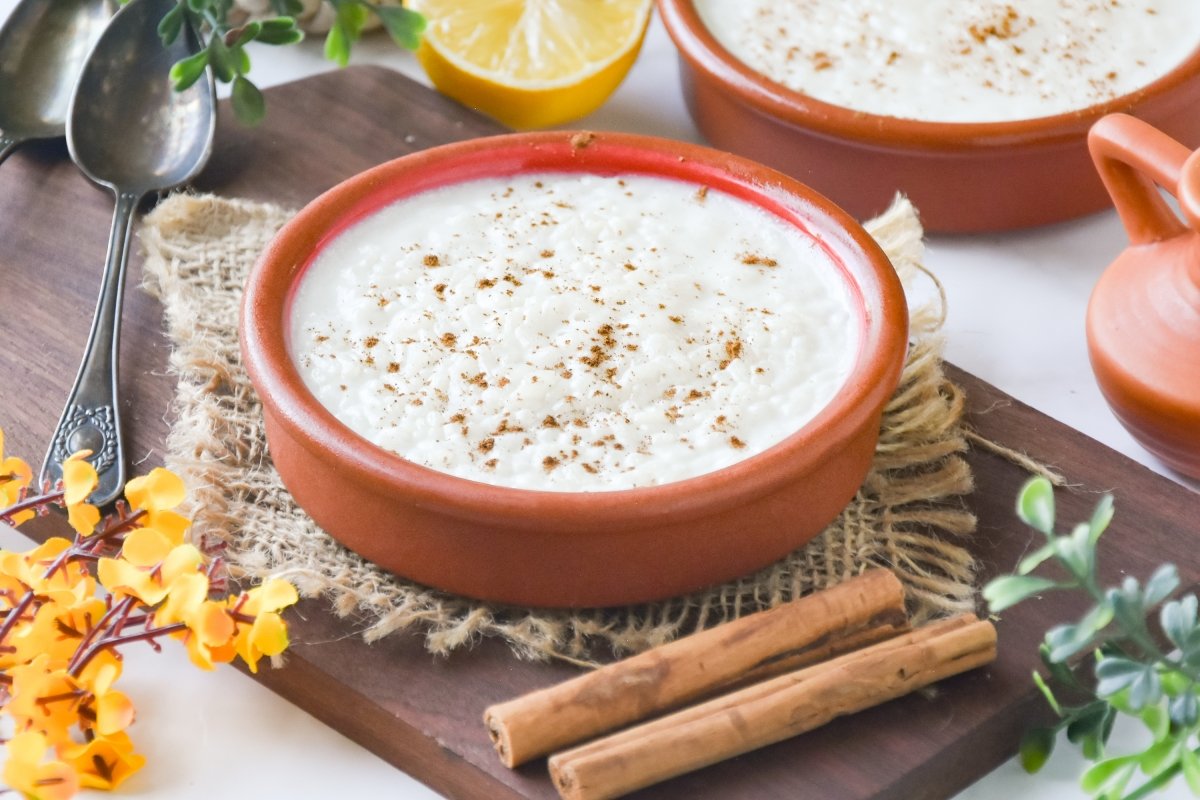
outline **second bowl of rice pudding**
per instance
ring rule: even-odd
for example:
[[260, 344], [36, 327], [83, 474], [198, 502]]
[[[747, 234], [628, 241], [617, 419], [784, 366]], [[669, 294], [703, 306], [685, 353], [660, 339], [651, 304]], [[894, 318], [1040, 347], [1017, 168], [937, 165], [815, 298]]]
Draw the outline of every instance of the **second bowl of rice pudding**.
[[821, 531], [853, 496], [870, 465], [883, 406], [896, 386], [906, 347], [907, 315], [903, 292], [886, 256], [854, 220], [813, 190], [757, 164], [700, 147], [630, 135], [539, 133], [498, 137], [439, 147], [384, 164], [344, 183], [314, 201], [281, 231], [255, 268], [246, 288], [241, 335], [246, 364], [264, 405], [267, 436], [280, 475], [300, 506], [339, 541], [389, 570], [432, 587], [489, 600], [530, 605], [603, 607], [683, 593], [752, 571], [782, 556]]
[[1089, 126], [1105, 114], [1120, 111], [1138, 116], [1185, 143], [1200, 145], [1200, 2], [1193, 0], [1004, 0], [895, 2], [877, 0], [657, 0], [665, 26], [678, 47], [685, 97], [699, 129], [713, 145], [760, 160], [808, 183], [863, 219], [883, 211], [897, 190], [910, 196], [928, 230], [956, 232], [1009, 229], [1065, 220], [1108, 207], [1108, 198], [1091, 166], [1085, 142]]

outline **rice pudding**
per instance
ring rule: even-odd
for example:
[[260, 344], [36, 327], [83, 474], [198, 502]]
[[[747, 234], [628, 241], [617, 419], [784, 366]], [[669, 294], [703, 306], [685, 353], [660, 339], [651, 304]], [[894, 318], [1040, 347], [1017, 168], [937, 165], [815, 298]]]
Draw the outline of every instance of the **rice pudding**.
[[694, 0], [699, 16], [721, 45], [750, 68], [791, 89], [829, 103], [867, 113], [934, 122], [997, 122], [1049, 116], [1082, 109], [1141, 89], [1172, 70], [1200, 48], [1200, 1], [1188, 0], [1031, 0], [1019, 3], [928, 0], [918, 3], [856, 0]]
[[291, 304], [290, 351], [307, 387], [339, 420], [370, 441], [416, 463], [457, 476], [506, 487], [560, 491], [617, 490], [681, 480], [726, 467], [775, 445], [812, 419], [840, 389], [858, 356], [861, 320], [842, 269], [830, 252], [795, 226], [756, 205], [703, 186], [643, 175], [548, 173], [469, 181], [405, 198], [355, 223], [322, 247], [300, 280]]

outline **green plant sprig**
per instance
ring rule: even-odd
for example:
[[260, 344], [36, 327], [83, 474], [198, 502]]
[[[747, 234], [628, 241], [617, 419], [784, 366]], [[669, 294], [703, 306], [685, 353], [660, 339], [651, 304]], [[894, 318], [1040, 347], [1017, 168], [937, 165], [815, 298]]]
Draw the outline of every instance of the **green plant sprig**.
[[[993, 579], [982, 591], [992, 613], [998, 613], [1026, 599], [1054, 591], [1083, 591], [1093, 603], [1076, 622], [1058, 625], [1048, 630], [1038, 651], [1048, 676], [1034, 672], [1033, 680], [1059, 718], [1056, 725], [1029, 730], [1020, 745], [1020, 761], [1028, 772], [1037, 772], [1050, 757], [1058, 732], [1065, 730], [1068, 740], [1080, 746], [1085, 759], [1094, 762], [1081, 778], [1082, 789], [1100, 800], [1137, 800], [1163, 787], [1182, 774], [1193, 794], [1200, 795], [1200, 750], [1196, 749], [1200, 726], [1200, 627], [1197, 623], [1198, 600], [1194, 594], [1169, 600], [1181, 583], [1175, 565], [1163, 564], [1142, 585], [1135, 577], [1126, 577], [1119, 587], [1100, 587], [1096, 545], [1114, 515], [1112, 498], [1106, 495], [1097, 505], [1089, 521], [1076, 525], [1069, 534], [1055, 534], [1054, 490], [1047, 480], [1037, 477], [1026, 484], [1018, 497], [1017, 516], [1046, 537], [1046, 543], [1020, 561], [1015, 574]], [[1139, 719], [1151, 733], [1152, 743], [1142, 752], [1112, 755], [1105, 750], [1118, 713]], [[1060, 567], [1058, 578], [1031, 574], [1048, 561]], [[1089, 663], [1070, 665], [1071, 658], [1089, 650], [1094, 654]], [[1083, 701], [1072, 706], [1060, 701], [1052, 686], [1063, 696], [1082, 697]], [[1145, 779], [1128, 794], [1124, 794], [1139, 772]], [[1156, 609], [1160, 639], [1150, 627]]]
[[[278, 46], [297, 44], [305, 37], [295, 18], [304, 9], [299, 0], [271, 0], [271, 10], [276, 16], [235, 25], [229, 23], [235, 0], [179, 0], [160, 22], [158, 32], [165, 45], [174, 43], [188, 24], [197, 32], [205, 46], [199, 53], [176, 62], [171, 69], [170, 77], [174, 90], [181, 91], [191, 86], [211, 68], [217, 81], [231, 85], [231, 103], [236, 116], [243, 124], [256, 125], [265, 116], [265, 102], [262, 91], [247, 77], [252, 64], [245, 47], [252, 42]], [[385, 5], [367, 0], [329, 0], [335, 11], [335, 20], [325, 39], [324, 55], [342, 67], [348, 63], [353, 45], [361, 36], [363, 28], [373, 14], [377, 17], [397, 45], [414, 51], [418, 46], [426, 23], [421, 14], [399, 6]]]

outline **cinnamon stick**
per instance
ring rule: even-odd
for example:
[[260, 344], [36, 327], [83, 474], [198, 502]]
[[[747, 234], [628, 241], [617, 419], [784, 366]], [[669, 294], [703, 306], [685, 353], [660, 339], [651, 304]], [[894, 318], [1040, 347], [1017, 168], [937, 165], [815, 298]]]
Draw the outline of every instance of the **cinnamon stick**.
[[839, 716], [855, 712], [908, 693], [955, 674], [989, 663], [996, 656], [996, 634], [992, 624], [969, 615], [940, 622], [825, 662], [714, 699], [707, 702], [553, 756], [548, 760], [552, 779], [564, 800], [605, 800], [814, 729]]
[[487, 708], [483, 718], [501, 760], [510, 767], [700, 698], [733, 684], [766, 677], [805, 662], [820, 659], [907, 630], [901, 583], [890, 571], [879, 568], [818, 593], [687, 637], [548, 688]]

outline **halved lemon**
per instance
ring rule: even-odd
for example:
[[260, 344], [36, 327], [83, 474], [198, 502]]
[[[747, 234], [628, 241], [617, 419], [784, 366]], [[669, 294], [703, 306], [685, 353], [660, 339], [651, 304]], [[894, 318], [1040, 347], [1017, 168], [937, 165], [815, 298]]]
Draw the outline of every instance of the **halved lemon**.
[[650, 16], [653, 0], [409, 0], [408, 6], [426, 16], [427, 26], [417, 57], [437, 90], [516, 129], [554, 126], [584, 116], [599, 107], [618, 86], [636, 59]]

